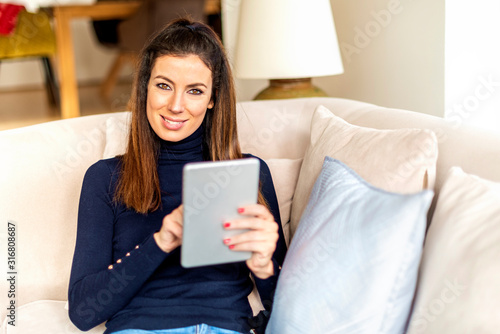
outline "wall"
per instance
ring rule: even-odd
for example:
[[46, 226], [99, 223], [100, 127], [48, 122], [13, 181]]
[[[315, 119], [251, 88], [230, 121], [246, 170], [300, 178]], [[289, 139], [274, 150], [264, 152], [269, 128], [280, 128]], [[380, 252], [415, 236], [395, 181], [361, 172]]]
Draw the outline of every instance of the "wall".
[[[313, 82], [324, 90], [331, 96], [355, 99], [389, 107], [402, 108], [435, 115], [443, 116], [444, 104], [444, 0], [331, 0], [331, 4], [344, 63], [344, 74], [336, 76], [314, 78]], [[258, 91], [266, 86], [267, 80], [237, 80], [239, 98], [243, 100], [251, 99]], [[230, 17], [224, 17], [229, 35], [227, 42], [230, 48], [234, 45], [235, 24], [239, 0], [226, 0], [225, 5]]]
[[382, 106], [406, 109], [435, 115], [443, 116], [444, 102], [444, 0], [348, 0], [331, 0], [345, 71], [343, 75], [314, 79], [315, 83], [332, 96], [344, 97], [374, 103]]

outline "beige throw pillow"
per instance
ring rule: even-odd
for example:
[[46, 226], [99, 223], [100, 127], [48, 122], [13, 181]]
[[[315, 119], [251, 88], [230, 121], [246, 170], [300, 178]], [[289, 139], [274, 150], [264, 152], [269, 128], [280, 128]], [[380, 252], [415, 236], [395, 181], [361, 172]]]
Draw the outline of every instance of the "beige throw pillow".
[[289, 222], [290, 219], [292, 202], [300, 170], [301, 164], [303, 159], [266, 159], [265, 161], [271, 172], [271, 174], [278, 201], [282, 225], [286, 242], [288, 245], [290, 235]]
[[435, 210], [424, 247], [415, 304], [409, 328], [408, 334], [475, 333], [499, 333], [500, 324], [500, 184], [465, 173], [458, 167], [453, 167], [448, 173], [438, 198]]
[[336, 116], [324, 106], [317, 106], [312, 118], [310, 142], [302, 164], [292, 205], [291, 222], [291, 238], [295, 231], [305, 208], [314, 183], [320, 172], [325, 156], [329, 156], [343, 162], [371, 184], [376, 187], [392, 192], [401, 193], [413, 193], [433, 188], [435, 179], [437, 155], [437, 137], [431, 130], [414, 129], [380, 130], [355, 126]]

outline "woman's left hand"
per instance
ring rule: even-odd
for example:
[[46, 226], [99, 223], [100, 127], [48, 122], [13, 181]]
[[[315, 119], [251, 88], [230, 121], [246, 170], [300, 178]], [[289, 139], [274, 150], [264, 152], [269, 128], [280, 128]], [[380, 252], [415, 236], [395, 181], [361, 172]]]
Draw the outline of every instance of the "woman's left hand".
[[257, 278], [264, 279], [274, 275], [274, 267], [271, 259], [276, 247], [279, 236], [278, 231], [278, 224], [274, 221], [274, 217], [264, 205], [257, 204], [240, 207], [238, 211], [243, 217], [222, 223], [226, 230], [248, 229], [249, 231], [233, 236], [223, 241], [232, 251], [248, 251], [252, 252], [251, 258], [246, 261], [248, 267]]

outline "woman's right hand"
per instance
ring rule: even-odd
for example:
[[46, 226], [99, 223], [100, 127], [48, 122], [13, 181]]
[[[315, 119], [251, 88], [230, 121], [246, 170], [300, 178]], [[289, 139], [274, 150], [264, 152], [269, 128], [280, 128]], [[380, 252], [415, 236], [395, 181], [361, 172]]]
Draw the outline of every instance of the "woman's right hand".
[[182, 242], [183, 224], [183, 206], [181, 205], [163, 218], [162, 226], [160, 230], [154, 234], [154, 238], [159, 248], [168, 253], [172, 251], [176, 248], [180, 246]]

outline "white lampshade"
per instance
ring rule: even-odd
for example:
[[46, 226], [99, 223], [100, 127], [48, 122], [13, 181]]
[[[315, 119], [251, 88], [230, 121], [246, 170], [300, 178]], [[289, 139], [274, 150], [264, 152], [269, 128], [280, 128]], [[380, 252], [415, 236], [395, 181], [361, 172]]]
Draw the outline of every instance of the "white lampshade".
[[329, 0], [242, 0], [240, 8], [239, 27], [236, 44], [234, 69], [236, 77], [246, 79], [279, 79], [304, 78], [339, 74], [343, 73], [343, 67], [333, 17]]

